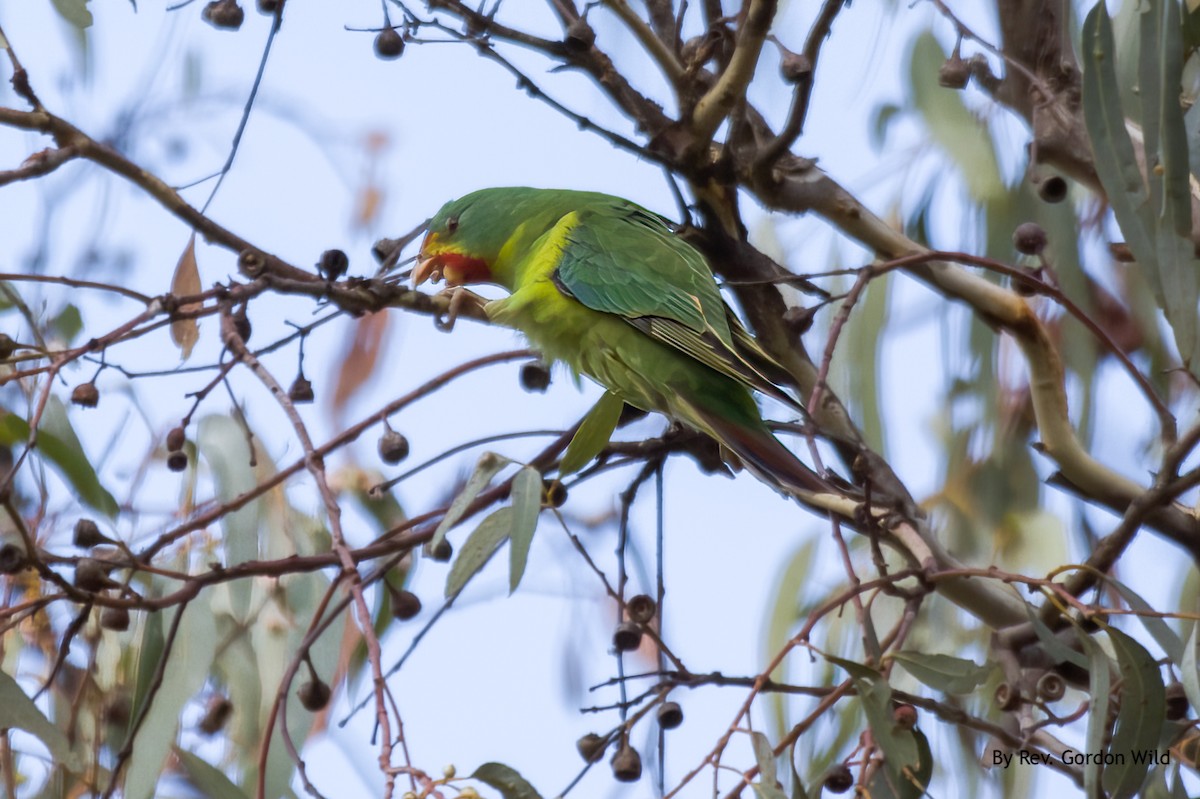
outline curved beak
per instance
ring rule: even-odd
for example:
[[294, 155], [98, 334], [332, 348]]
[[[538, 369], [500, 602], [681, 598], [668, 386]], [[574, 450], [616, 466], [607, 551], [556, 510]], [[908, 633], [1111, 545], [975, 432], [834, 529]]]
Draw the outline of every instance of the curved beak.
[[417, 264], [412, 273], [412, 279], [414, 287], [419, 286], [427, 280], [431, 279], [436, 282], [443, 278], [443, 267], [438, 256], [418, 256]]
[[417, 259], [417, 264], [412, 273], [412, 277], [414, 288], [431, 279], [436, 282], [442, 278], [442, 268], [437, 254], [426, 254], [437, 239], [436, 233], [430, 232], [424, 237]]

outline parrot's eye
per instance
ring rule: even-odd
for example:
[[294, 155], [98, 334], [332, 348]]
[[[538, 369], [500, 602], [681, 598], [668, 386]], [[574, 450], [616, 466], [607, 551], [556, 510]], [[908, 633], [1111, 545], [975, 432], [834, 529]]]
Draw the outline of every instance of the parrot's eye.
[[446, 223], [446, 230], [449, 235], [455, 233], [459, 225], [459, 220], [457, 216], [451, 216]]

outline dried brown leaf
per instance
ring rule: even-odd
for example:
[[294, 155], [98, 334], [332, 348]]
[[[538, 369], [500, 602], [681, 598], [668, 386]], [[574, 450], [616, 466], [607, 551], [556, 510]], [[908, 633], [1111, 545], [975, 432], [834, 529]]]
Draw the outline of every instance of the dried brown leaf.
[[[198, 294], [201, 289], [200, 279], [195, 252], [195, 234], [193, 233], [178, 262], [171, 284], [171, 292], [176, 298]], [[170, 325], [171, 340], [180, 348], [182, 360], [187, 360], [199, 338], [199, 322], [193, 318], [176, 318]], [[202, 304], [193, 302], [179, 305], [178, 311], [184, 313], [198, 310]]]
[[389, 322], [389, 316], [385, 311], [368, 315], [358, 320], [353, 338], [345, 355], [342, 359], [331, 403], [334, 412], [340, 412], [353, 395], [365, 384], [374, 371], [381, 353]]

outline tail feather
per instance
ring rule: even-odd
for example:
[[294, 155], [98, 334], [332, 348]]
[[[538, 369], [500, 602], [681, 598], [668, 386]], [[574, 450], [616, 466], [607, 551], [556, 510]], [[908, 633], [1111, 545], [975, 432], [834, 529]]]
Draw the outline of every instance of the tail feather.
[[756, 419], [757, 424], [750, 425], [693, 407], [696, 414], [710, 433], [724, 446], [740, 458], [745, 466], [760, 478], [783, 489], [822, 493], [830, 491], [831, 487], [800, 460], [776, 438], [760, 419]]

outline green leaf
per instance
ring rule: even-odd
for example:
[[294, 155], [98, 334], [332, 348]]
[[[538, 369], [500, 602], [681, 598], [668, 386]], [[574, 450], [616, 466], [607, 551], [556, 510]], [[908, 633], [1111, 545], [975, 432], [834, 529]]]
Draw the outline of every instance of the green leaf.
[[875, 771], [869, 786], [869, 796], [873, 799], [919, 799], [925, 795], [933, 769], [931, 749], [926, 736], [918, 729], [911, 730], [917, 749], [917, 760], [905, 769], [898, 782], [894, 782], [886, 769]]
[[[797, 547], [769, 593], [774, 599], [773, 605], [769, 608], [767, 620], [767, 634], [765, 638], [764, 662], [768, 662], [784, 647], [799, 616], [805, 587], [808, 583], [812, 572], [812, 562], [817, 550], [817, 538], [806, 538]], [[784, 693], [773, 693], [770, 698], [775, 732], [781, 737], [789, 727], [787, 712], [789, 704]], [[772, 673], [772, 679], [783, 679], [784, 663]]]
[[[1089, 668], [1089, 659], [1085, 654], [1070, 647], [1061, 639], [1039, 618], [1037, 609], [1027, 603], [1025, 607], [1030, 621], [1039, 640], [1047, 654], [1051, 656], [1056, 664], [1067, 662], [1084, 669]], [[1084, 639], [1088, 636], [1080, 634], [1079, 639]]]
[[1121, 699], [1116, 724], [1109, 751], [1125, 755], [1124, 762], [1106, 766], [1103, 775], [1104, 786], [1109, 792], [1109, 799], [1127, 799], [1136, 795], [1141, 787], [1150, 763], [1136, 763], [1129, 754], [1157, 748], [1165, 718], [1165, 689], [1159, 668], [1154, 658], [1134, 639], [1117, 629], [1109, 628], [1107, 633], [1115, 651], [1121, 671]]
[[[254, 467], [250, 463], [251, 459], [250, 444], [242, 424], [228, 416], [207, 416], [200, 421], [196, 440], [198, 449], [210, 469], [215, 487], [216, 500], [227, 503], [253, 488], [257, 483]], [[221, 540], [226, 566], [234, 566], [259, 557], [261, 544], [260, 533], [264, 525], [264, 501], [259, 498], [230, 513], [224, 514], [221, 519], [222, 535]], [[244, 623], [250, 614], [252, 585], [250, 581], [239, 580], [229, 583], [230, 604], [234, 617]]]
[[247, 799], [247, 795], [222, 772], [195, 754], [179, 747], [174, 747], [174, 752], [182, 767], [185, 779], [188, 783], [207, 799]]
[[759, 781], [751, 784], [759, 799], [787, 799], [786, 795], [777, 786], [777, 776], [776, 761], [772, 745], [764, 734], [753, 730], [750, 735], [756, 762], [760, 775]]
[[[102, 485], [69, 421], [65, 408], [58, 398], [52, 396], [46, 404], [38, 431], [36, 451], [47, 460], [72, 488], [83, 503], [112, 519], [117, 515], [119, 508], [114, 498]], [[0, 409], [0, 443], [10, 446], [28, 441], [30, 429], [26, 420]]]
[[915, 40], [911, 55], [909, 84], [914, 103], [932, 137], [957, 166], [973, 198], [980, 201], [1001, 196], [1005, 191], [991, 138], [985, 125], [966, 108], [960, 92], [951, 91], [939, 86], [933, 79], [947, 55], [932, 33], [925, 32]]
[[1179, 352], [1185, 363], [1200, 361], [1200, 338], [1197, 334], [1196, 304], [1200, 291], [1191, 235], [1191, 204], [1187, 133], [1180, 101], [1182, 73], [1182, 35], [1177, 5], [1171, 0], [1156, 0], [1140, 11], [1138, 77], [1142, 115], [1140, 135], [1145, 159], [1145, 178], [1137, 157], [1120, 97], [1111, 22], [1103, 2], [1097, 3], [1084, 21], [1082, 49], [1084, 117], [1093, 146], [1097, 173], [1129, 247], [1154, 288], [1156, 300], [1170, 323]]
[[1154, 615], [1155, 611], [1153, 607], [1129, 587], [1110, 576], [1106, 576], [1106, 582], [1115, 588], [1132, 610], [1136, 611], [1138, 620], [1168, 657], [1172, 663], [1179, 664], [1184, 652], [1183, 645], [1179, 637], [1161, 617]]
[[1155, 247], [1152, 242], [1153, 225], [1149, 203], [1121, 105], [1114, 61], [1115, 52], [1110, 21], [1104, 2], [1098, 2], [1084, 19], [1081, 54], [1083, 69], [1082, 91], [1085, 121], [1093, 146], [1097, 173], [1128, 244], [1138, 262], [1153, 275], [1157, 275]]
[[68, 304], [49, 322], [49, 326], [59, 338], [68, 344], [72, 342], [82, 329], [83, 323], [79, 309], [74, 304]]
[[1200, 709], [1200, 663], [1198, 663], [1198, 649], [1200, 649], [1200, 623], [1193, 621], [1186, 643], [1183, 648], [1182, 660], [1178, 661], [1182, 684], [1192, 709]]
[[83, 761], [79, 753], [73, 750], [64, 734], [46, 718], [13, 677], [0, 670], [0, 728], [16, 728], [30, 733], [39, 739], [48, 749], [55, 762], [64, 765], [68, 771], [79, 773], [83, 768]]
[[795, 765], [796, 755], [796, 743], [794, 742], [789, 749], [788, 762], [792, 780], [792, 787], [790, 799], [809, 799], [809, 795], [805, 788], [801, 776], [797, 770]]
[[580, 426], [568, 446], [559, 466], [560, 475], [564, 476], [577, 471], [598, 455], [608, 443], [617, 425], [624, 403], [619, 397], [611, 392], [605, 392], [584, 418]]
[[536, 469], [526, 466], [521, 469], [513, 479], [511, 493], [513, 516], [511, 535], [510, 562], [510, 594], [516, 590], [523, 576], [541, 507], [542, 487], [542, 476]]
[[1182, 104], [1180, 100], [1184, 60], [1182, 23], [1179, 4], [1170, 0], [1156, 0], [1155, 5], [1160, 9], [1162, 22], [1160, 57], [1162, 96], [1160, 101], [1161, 125], [1160, 155], [1163, 168], [1164, 204], [1165, 216], [1173, 222], [1172, 230], [1178, 238], [1189, 239], [1192, 231], [1190, 176], [1187, 135]]
[[929, 654], [912, 651], [903, 651], [892, 654], [893, 659], [902, 665], [907, 672], [924, 684], [932, 688], [953, 694], [964, 694], [972, 692], [976, 687], [988, 679], [994, 668], [993, 664], [979, 665], [970, 660], [958, 658], [943, 654]]
[[446, 598], [455, 597], [466, 584], [486, 563], [500, 546], [509, 536], [513, 528], [513, 507], [504, 507], [495, 511], [484, 519], [468, 538], [458, 553], [448, 575], [445, 593]]
[[52, 0], [53, 7], [63, 19], [78, 29], [84, 29], [90, 27], [93, 23], [93, 17], [87, 6], [89, 0]]
[[898, 786], [910, 782], [904, 774], [906, 768], [912, 769], [919, 766], [919, 749], [913, 731], [900, 729], [894, 722], [892, 703], [892, 692], [889, 684], [878, 671], [859, 663], [832, 656], [826, 654], [826, 659], [847, 671], [854, 682], [875, 741], [884, 755], [884, 763], [892, 784]]
[[157, 692], [149, 698], [150, 706], [134, 741], [126, 778], [124, 796], [128, 799], [148, 799], [152, 797], [177, 734], [182, 710], [206, 682], [217, 648], [215, 616], [205, 607], [188, 605], [175, 609], [174, 614], [183, 613], [177, 634], [165, 656], [169, 659]]
[[1156, 152], [1164, 175], [1155, 182], [1161, 184], [1161, 198], [1157, 204], [1158, 216], [1157, 242], [1161, 279], [1165, 294], [1164, 311], [1170, 323], [1181, 355], [1185, 362], [1195, 366], [1200, 358], [1200, 339], [1197, 335], [1197, 301], [1200, 296], [1194, 245], [1191, 239], [1191, 194], [1187, 134], [1180, 98], [1183, 68], [1183, 42], [1179, 5], [1173, 0], [1157, 0], [1153, 3], [1161, 22], [1161, 46], [1158, 50], [1162, 97], [1158, 104], [1161, 117], [1160, 133], [1157, 140], [1146, 139], [1147, 152]]
[[777, 778], [775, 756], [771, 745], [767, 737], [762, 732], [752, 731], [750, 735], [756, 762], [762, 780], [773, 785]]
[[496, 474], [512, 461], [493, 452], [484, 452], [480, 457], [473, 472], [464, 487], [454, 499], [427, 546], [431, 550], [441, 543], [450, 529], [459, 521], [469, 506]]
[[787, 794], [774, 783], [768, 783], [764, 781], [760, 781], [750, 784], [759, 799], [787, 799]]
[[498, 763], [491, 762], [480, 765], [470, 777], [476, 779], [501, 792], [503, 799], [541, 799], [540, 793], [515, 770], [508, 766]]
[[[1107, 733], [1111, 683], [1110, 660], [1101, 647], [1089, 635], [1080, 635], [1079, 640], [1088, 660], [1090, 705], [1085, 740], [1085, 752], [1104, 752], [1104, 742]], [[1087, 796], [1100, 796], [1100, 764], [1090, 761], [1084, 765], [1084, 791]]]
[[130, 705], [133, 711], [130, 715], [131, 720], [140, 715], [142, 706], [146, 702], [155, 669], [162, 656], [164, 643], [163, 622], [163, 613], [146, 613], [141, 630], [140, 640], [135, 648], [137, 655], [133, 694]]

